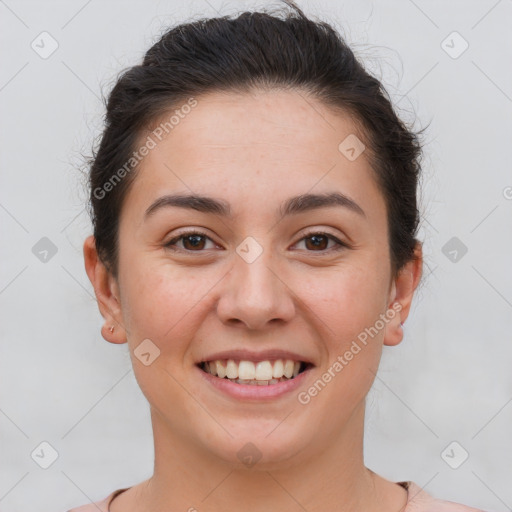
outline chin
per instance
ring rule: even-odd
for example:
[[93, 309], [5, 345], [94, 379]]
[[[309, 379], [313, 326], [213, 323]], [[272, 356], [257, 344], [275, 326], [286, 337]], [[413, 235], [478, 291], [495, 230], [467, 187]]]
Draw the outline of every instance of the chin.
[[265, 421], [256, 426], [254, 420], [243, 420], [239, 424], [231, 423], [227, 430], [231, 433], [231, 438], [223, 429], [216, 429], [215, 434], [209, 435], [200, 441], [204, 449], [209, 452], [212, 456], [222, 460], [226, 463], [239, 469], [263, 470], [267, 471], [285, 469], [298, 463], [297, 459], [305, 455], [305, 451], [311, 450], [312, 446], [309, 438], [296, 429], [292, 429], [281, 420]]

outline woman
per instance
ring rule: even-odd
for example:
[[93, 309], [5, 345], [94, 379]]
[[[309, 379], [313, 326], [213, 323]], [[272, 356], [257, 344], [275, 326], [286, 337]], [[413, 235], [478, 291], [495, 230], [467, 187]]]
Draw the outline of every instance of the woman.
[[105, 130], [90, 169], [91, 213], [95, 233], [84, 242], [85, 265], [105, 321], [101, 335], [111, 343], [128, 343], [136, 379], [150, 405], [155, 449], [154, 474], [148, 480], [72, 511], [227, 511], [236, 510], [409, 512], [430, 510], [470, 512], [477, 509], [433, 498], [413, 482], [392, 482], [365, 468], [363, 454], [365, 398], [376, 376], [383, 345], [395, 346], [403, 339], [403, 329], [422, 271], [422, 244], [416, 239], [419, 217], [416, 198], [421, 148], [417, 136], [398, 119], [380, 82], [365, 71], [341, 37], [327, 24], [312, 22], [289, 0], [292, 12], [283, 17], [260, 12], [188, 23], [171, 29], [146, 53], [143, 63], [122, 74], [109, 97]]

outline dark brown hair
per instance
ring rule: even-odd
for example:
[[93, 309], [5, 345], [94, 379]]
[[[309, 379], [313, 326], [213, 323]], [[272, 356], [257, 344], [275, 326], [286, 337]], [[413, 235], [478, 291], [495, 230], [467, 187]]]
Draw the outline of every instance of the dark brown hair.
[[105, 126], [99, 146], [90, 161], [89, 185], [90, 189], [90, 212], [99, 257], [112, 274], [117, 278], [119, 218], [123, 201], [136, 176], [136, 164], [132, 169], [127, 166], [142, 137], [155, 122], [178, 105], [209, 92], [221, 91], [244, 92], [254, 88], [300, 89], [332, 108], [351, 116], [360, 128], [371, 167], [386, 203], [391, 264], [393, 276], [409, 261], [415, 258], [414, 251], [419, 220], [417, 201], [421, 149], [419, 134], [406, 127], [396, 114], [386, 91], [378, 79], [369, 74], [337, 31], [326, 22], [310, 20], [291, 0], [283, 0], [289, 9], [285, 8], [282, 16], [265, 12], [244, 12], [236, 17], [230, 16], [202, 19], [171, 28], [147, 51], [142, 63], [122, 72], [108, 97]]

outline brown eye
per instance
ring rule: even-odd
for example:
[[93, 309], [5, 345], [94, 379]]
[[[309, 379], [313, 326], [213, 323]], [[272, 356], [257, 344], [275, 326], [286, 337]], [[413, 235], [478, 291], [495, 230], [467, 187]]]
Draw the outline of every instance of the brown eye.
[[306, 247], [315, 250], [317, 249], [324, 250], [327, 248], [328, 242], [329, 240], [327, 236], [323, 235], [313, 235], [308, 237], [305, 239], [311, 241], [311, 243], [306, 242]]
[[[207, 240], [213, 241], [204, 233], [200, 232], [188, 232], [180, 235], [172, 239], [163, 246], [172, 250], [180, 250], [192, 252], [200, 252], [205, 249], [205, 245]], [[177, 246], [177, 242], [181, 242], [183, 247]]]
[[[191, 232], [182, 234], [170, 240], [170, 241], [163, 246], [172, 250], [188, 252], [201, 252], [207, 248], [206, 245], [207, 241], [211, 241], [215, 245], [213, 241], [205, 233], [199, 232]], [[327, 233], [319, 232], [315, 232], [303, 237], [299, 242], [305, 241], [305, 245], [308, 252], [325, 252], [331, 249], [335, 251], [340, 249], [349, 248], [348, 244], [342, 242], [334, 236]], [[335, 246], [328, 247], [330, 241], [334, 242]], [[178, 246], [178, 242], [182, 242], [182, 246]]]
[[188, 235], [183, 237], [183, 243], [184, 247], [188, 250], [192, 249], [200, 249], [204, 248], [204, 246], [205, 242], [202, 235]]
[[[336, 251], [341, 249], [348, 248], [348, 244], [342, 242], [334, 236], [327, 233], [320, 232], [316, 232], [307, 235], [298, 242], [305, 241], [305, 246], [308, 252], [325, 252], [331, 249]], [[333, 241], [336, 246], [328, 248], [329, 241]]]

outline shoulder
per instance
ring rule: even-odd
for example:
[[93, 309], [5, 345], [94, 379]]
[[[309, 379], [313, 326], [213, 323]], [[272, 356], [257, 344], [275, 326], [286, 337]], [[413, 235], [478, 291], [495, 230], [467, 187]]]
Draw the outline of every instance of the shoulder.
[[413, 482], [411, 481], [406, 483], [408, 484], [408, 498], [407, 505], [404, 512], [485, 512], [483, 510], [471, 507], [467, 505], [445, 500], [435, 498]]
[[118, 489], [114, 491], [105, 498], [101, 500], [74, 508], [67, 511], [68, 512], [109, 512], [109, 505], [112, 499], [129, 488], [124, 488], [122, 489]]

